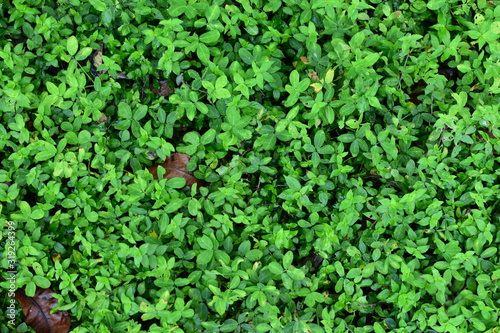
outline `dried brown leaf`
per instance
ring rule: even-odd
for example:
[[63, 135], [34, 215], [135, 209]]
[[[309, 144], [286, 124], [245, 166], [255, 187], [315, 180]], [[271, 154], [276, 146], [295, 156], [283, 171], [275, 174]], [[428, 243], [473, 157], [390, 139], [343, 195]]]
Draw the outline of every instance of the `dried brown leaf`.
[[107, 120], [107, 116], [103, 113], [101, 113], [101, 115], [98, 121], [96, 122], [99, 123], [105, 123]]
[[300, 58], [303, 63], [306, 64], [310, 63], [309, 59], [305, 56], [301, 56]]
[[17, 290], [15, 293], [15, 298], [19, 303], [25, 316], [27, 324], [34, 329], [36, 333], [68, 333], [71, 327], [71, 323], [69, 315], [67, 311], [61, 311], [54, 313], [49, 313], [57, 304], [58, 300], [52, 296], [53, 292], [51, 289], [37, 288], [35, 295], [32, 297], [27, 296], [22, 290]]
[[[104, 63], [103, 60], [104, 49], [102, 44], [101, 49], [99, 49], [94, 51], [91, 56], [91, 74], [95, 77], [103, 74], [107, 72], [106, 70], [102, 70], [98, 71], [98, 67]], [[117, 72], [117, 78], [120, 79], [128, 79], [128, 77], [125, 73], [121, 72]]]
[[173, 90], [169, 88], [167, 80], [161, 80], [163, 81], [159, 81], [160, 85], [160, 90], [155, 89], [153, 86], [150, 86], [149, 88], [152, 92], [158, 96], [165, 96], [165, 97], [173, 93]]
[[311, 72], [313, 73], [309, 73], [307, 74], [311, 80], [319, 80], [319, 77], [317, 72]]
[[96, 50], [92, 53], [91, 58], [91, 74], [95, 77], [103, 74], [107, 72], [104, 70], [97, 71], [99, 70], [97, 70], [99, 66], [103, 64], [103, 48]]
[[154, 178], [158, 180], [158, 173], [157, 168], [161, 165], [165, 170], [164, 179], [170, 179], [176, 177], [180, 177], [186, 179], [186, 186], [190, 186], [196, 183], [201, 185], [201, 181], [193, 176], [192, 172], [187, 171], [186, 167], [191, 157], [189, 155], [181, 153], [173, 153], [169, 158], [168, 156], [165, 162], [148, 168], [149, 172], [153, 175]]

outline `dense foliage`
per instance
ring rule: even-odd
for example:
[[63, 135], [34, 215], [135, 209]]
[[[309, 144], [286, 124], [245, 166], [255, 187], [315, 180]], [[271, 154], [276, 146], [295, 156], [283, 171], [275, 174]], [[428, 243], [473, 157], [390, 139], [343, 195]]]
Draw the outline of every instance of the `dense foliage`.
[[[500, 7], [496, 1], [476, 0], [383, 1], [379, 0], [213, 0], [122, 0], [14, 0], [0, 3], [0, 116], [0, 190], [2, 267], [8, 267], [6, 239], [9, 221], [15, 222], [17, 270], [16, 286], [32, 297], [38, 287], [56, 290], [60, 310], [68, 310], [76, 332], [496, 332], [500, 326], [500, 220], [500, 64]], [[166, 160], [174, 151], [192, 156], [186, 168], [204, 183], [185, 188], [183, 178], [155, 180], [147, 168]], [[1, 331], [30, 331], [19, 312], [15, 326], [0, 321]], [[93, 68], [91, 56], [100, 49], [103, 63]], [[6, 294], [10, 283], [3, 280], [2, 295]], [[162, 93], [164, 79], [172, 93]]]

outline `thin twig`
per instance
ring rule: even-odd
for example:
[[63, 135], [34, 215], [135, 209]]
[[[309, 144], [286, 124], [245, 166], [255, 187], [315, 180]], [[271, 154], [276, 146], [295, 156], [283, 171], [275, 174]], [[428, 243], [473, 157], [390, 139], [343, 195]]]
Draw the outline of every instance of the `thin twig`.
[[[398, 90], [401, 90], [402, 80], [403, 73], [401, 73], [399, 82], [398, 86]], [[409, 50], [410, 52], [406, 57], [403, 67], [405, 68], [407, 64], [408, 59], [411, 52], [411, 50]]]

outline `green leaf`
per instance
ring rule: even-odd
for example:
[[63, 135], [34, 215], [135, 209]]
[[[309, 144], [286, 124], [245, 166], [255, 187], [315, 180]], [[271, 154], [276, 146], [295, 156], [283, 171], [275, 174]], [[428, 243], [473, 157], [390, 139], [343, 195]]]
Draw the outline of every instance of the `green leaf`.
[[211, 238], [206, 235], [204, 235], [200, 238], [198, 238], [198, 243], [202, 249], [209, 250], [213, 250], [213, 244]]
[[347, 254], [352, 257], [360, 257], [361, 255], [361, 253], [359, 249], [353, 246], [349, 246], [346, 250]]
[[322, 147], [325, 141], [326, 137], [325, 133], [323, 130], [320, 130], [315, 134], [314, 139], [314, 145], [316, 149], [318, 149]]
[[249, 251], [248, 251], [245, 256], [247, 259], [253, 262], [257, 261], [261, 259], [263, 255], [262, 251], [258, 249], [253, 249]]
[[138, 121], [145, 117], [147, 113], [148, 109], [149, 108], [145, 105], [140, 105], [142, 106], [139, 106], [135, 112], [134, 111], [133, 118], [134, 120]]
[[183, 206], [184, 202], [182, 199], [176, 198], [178, 199], [175, 199], [171, 200], [165, 208], [165, 212], [167, 213], [171, 213], [175, 212], [179, 210], [179, 208]]
[[105, 10], [106, 10], [107, 7], [104, 1], [102, 0], [89, 0], [90, 3], [97, 11], [102, 12]]
[[93, 50], [91, 47], [85, 47], [81, 49], [80, 50], [76, 55], [75, 58], [77, 61], [81, 61], [87, 59], [85, 58], [89, 57]]
[[337, 138], [340, 142], [349, 143], [354, 141], [355, 137], [355, 135], [351, 133], [347, 133], [339, 136]]
[[305, 273], [300, 269], [293, 267], [292, 267], [287, 270], [287, 274], [294, 280], [296, 281], [300, 281], [304, 280], [305, 276]]
[[346, 195], [344, 199], [342, 201], [339, 207], [339, 211], [342, 211], [351, 206], [352, 206], [353, 202], [353, 191], [351, 190], [349, 190]]
[[206, 17], [208, 22], [210, 23], [218, 19], [221, 13], [220, 6], [216, 4], [210, 6], [206, 12], [205, 18]]
[[47, 81], [46, 84], [47, 89], [52, 95], [59, 96], [59, 90], [57, 86], [53, 83], [49, 81]]
[[214, 91], [214, 97], [217, 99], [222, 99], [229, 98], [231, 97], [231, 93], [227, 89], [223, 88], [219, 88]]
[[427, 7], [432, 10], [438, 10], [445, 6], [446, 4], [446, 0], [431, 0], [427, 3]]
[[375, 333], [384, 333], [386, 332], [384, 328], [380, 323], [376, 322], [375, 322], [373, 326], [375, 331]]
[[481, 258], [487, 258], [491, 257], [497, 253], [498, 249], [495, 247], [490, 247], [486, 249], [481, 253]]
[[333, 69], [328, 69], [325, 77], [325, 83], [332, 83], [333, 81], [334, 76], [335, 72], [335, 70]]
[[44, 217], [45, 215], [44, 211], [42, 209], [36, 208], [35, 208], [30, 215], [31, 218], [35, 220], [38, 220]]
[[295, 178], [290, 176], [285, 175], [285, 180], [287, 184], [290, 188], [291, 189], [298, 192], [302, 187], [302, 186], [299, 181]]
[[184, 188], [186, 185], [186, 180], [185, 178], [177, 177], [173, 177], [175, 178], [168, 179], [166, 183], [165, 182], [166, 187], [180, 189]]
[[293, 252], [289, 251], [283, 256], [282, 262], [283, 260], [283, 265], [284, 269], [288, 269], [291, 267], [293, 260], [294, 257]]
[[293, 70], [290, 75], [290, 83], [292, 87], [297, 87], [299, 83], [299, 75], [298, 71], [294, 70]]
[[200, 143], [204, 146], [214, 142], [216, 134], [216, 131], [213, 129], [209, 129], [201, 136]]
[[78, 41], [76, 37], [74, 36], [70, 36], [67, 40], [67, 50], [70, 55], [75, 55], [78, 49]]
[[268, 266], [268, 267], [271, 272], [272, 273], [276, 275], [281, 275], [283, 272], [284, 271], [282, 267], [279, 263], [275, 262], [271, 262]]
[[220, 89], [226, 86], [228, 82], [228, 80], [226, 76], [225, 75], [218, 77], [215, 83], [215, 89]]
[[168, 12], [171, 16], [176, 17], [177, 17], [183, 14], [186, 10], [188, 6], [185, 0], [171, 0], [169, 4]]
[[80, 144], [84, 144], [90, 142], [91, 138], [91, 136], [90, 132], [86, 130], [82, 130], [78, 135], [78, 141]]
[[386, 139], [381, 141], [380, 143], [382, 147], [385, 151], [390, 160], [394, 160], [396, 159], [398, 154], [398, 150], [395, 144], [395, 140], [392, 136], [390, 140], [386, 138]]
[[222, 316], [225, 312], [227, 308], [226, 303], [224, 300], [224, 299], [217, 297], [215, 300], [215, 308], [218, 314]]
[[204, 44], [213, 45], [217, 43], [219, 41], [220, 37], [220, 32], [216, 30], [212, 30], [203, 34], [199, 37], [200, 42]]
[[228, 108], [226, 111], [226, 115], [228, 123], [234, 126], [238, 124], [238, 122], [241, 118], [239, 110], [235, 108]]
[[38, 287], [43, 288], [49, 288], [51, 284], [50, 280], [42, 276], [39, 276], [37, 275], [33, 277], [33, 281]]
[[335, 269], [338, 275], [343, 277], [345, 275], [345, 271], [343, 266], [342, 265], [339, 261], [335, 261], [334, 264]]
[[120, 118], [127, 119], [131, 119], [132, 117], [132, 110], [129, 104], [122, 102], [120, 102], [118, 106], [118, 115]]
[[47, 142], [44, 142], [44, 150], [39, 152], [35, 155], [35, 160], [38, 161], [45, 161], [50, 159], [55, 156], [57, 152], [57, 148], [51, 144]]
[[212, 250], [205, 250], [201, 252], [200, 253], [197, 257], [196, 261], [198, 265], [205, 265], [209, 263], [212, 259], [214, 254], [214, 251]]
[[238, 53], [240, 57], [243, 61], [245, 63], [248, 65], [251, 65], [253, 60], [253, 55], [245, 48], [240, 48], [238, 52]]
[[197, 45], [196, 53], [200, 60], [201, 61], [206, 64], [208, 64], [210, 61], [210, 52], [208, 48], [205, 44], [204, 44], [201, 43]]
[[360, 66], [363, 67], [370, 67], [374, 65], [378, 60], [380, 58], [380, 54], [378, 53], [371, 53], [360, 62]]
[[35, 294], [36, 290], [36, 286], [35, 282], [31, 281], [26, 285], [25, 290], [25, 292], [28, 297], [33, 297]]

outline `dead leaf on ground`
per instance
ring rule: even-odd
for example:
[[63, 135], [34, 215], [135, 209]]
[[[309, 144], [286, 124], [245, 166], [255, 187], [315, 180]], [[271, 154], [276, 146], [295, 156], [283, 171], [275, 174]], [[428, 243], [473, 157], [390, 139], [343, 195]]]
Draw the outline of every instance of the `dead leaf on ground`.
[[103, 48], [96, 50], [92, 53], [91, 58], [91, 74], [95, 77], [103, 74], [107, 71], [104, 70], [98, 71], [97, 70], [98, 67], [103, 64], [103, 58], [102, 60], [103, 52]]
[[165, 96], [165, 97], [173, 93], [173, 90], [169, 88], [167, 80], [161, 80], [163, 81], [159, 81], [160, 85], [160, 90], [158, 90], [151, 85], [149, 88], [152, 92], [158, 96]]
[[25, 316], [27, 324], [34, 329], [36, 333], [65, 333], [69, 332], [71, 325], [70, 317], [67, 311], [61, 311], [54, 313], [50, 313], [53, 308], [57, 305], [58, 300], [52, 296], [53, 292], [51, 289], [37, 288], [35, 295], [31, 297], [28, 296], [20, 289], [15, 292], [15, 298], [19, 303]]
[[181, 153], [174, 153], [169, 157], [167, 157], [167, 160], [163, 163], [150, 167], [148, 169], [155, 179], [158, 180], [158, 173], [157, 168], [161, 165], [165, 170], [164, 179], [171, 179], [176, 177], [180, 177], [186, 179], [186, 186], [190, 186], [196, 183], [201, 186], [201, 181], [194, 177], [192, 172], [187, 171], [186, 167], [190, 160], [191, 156]]
[[[102, 70], [98, 71], [97, 68], [105, 62], [103, 60], [104, 48], [102, 44], [101, 49], [95, 50], [92, 54], [90, 59], [91, 61], [91, 71], [90, 69], [91, 75], [95, 77], [103, 74], [107, 72], [106, 70]], [[128, 79], [127, 75], [121, 72], [117, 72], [117, 78], [120, 79]]]

